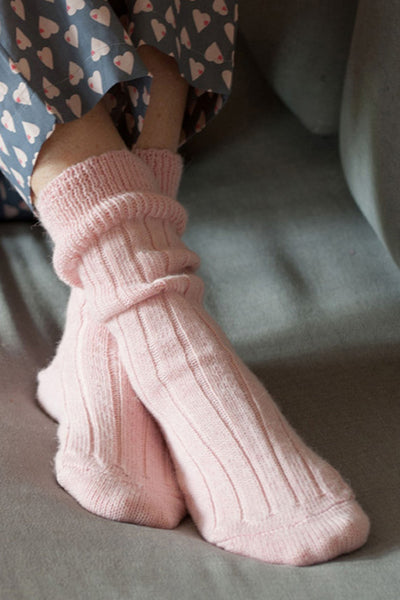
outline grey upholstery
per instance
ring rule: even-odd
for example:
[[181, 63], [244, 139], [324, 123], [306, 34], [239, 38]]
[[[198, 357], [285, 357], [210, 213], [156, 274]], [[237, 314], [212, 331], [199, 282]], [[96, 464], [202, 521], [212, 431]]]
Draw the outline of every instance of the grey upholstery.
[[400, 97], [400, 72], [398, 60], [400, 53], [400, 2], [379, 3], [368, 0], [361, 0], [354, 30], [345, 83], [341, 115], [340, 144], [343, 168], [351, 191], [362, 211], [380, 238], [386, 245], [396, 263], [400, 266]]
[[400, 585], [400, 336], [400, 273], [350, 197], [341, 169], [336, 138], [323, 138], [310, 134], [271, 92], [249, 55], [240, 46], [234, 92], [226, 110], [186, 147], [187, 165], [179, 197], [190, 213], [186, 242], [203, 257], [201, 271], [207, 286], [206, 305], [228, 334], [240, 355], [265, 383], [299, 433], [349, 480], [372, 522], [372, 533], [365, 548], [324, 565], [307, 568], [279, 567], [227, 553], [202, 540], [189, 518], [172, 532], [107, 521], [84, 510], [56, 484], [51, 463], [56, 449], [56, 426], [34, 403], [36, 371], [49, 361], [62, 329], [67, 292], [51, 269], [51, 248], [40, 228], [24, 224], [0, 224], [0, 436], [0, 600], [300, 600], [398, 600]]
[[326, 134], [337, 132], [339, 124], [342, 89], [358, 0], [285, 0], [275, 1], [254, 0], [240, 3], [240, 26], [247, 43], [261, 70], [276, 92], [306, 127], [315, 133]]
[[400, 3], [373, 2], [369, 0], [284, 0], [280, 2], [253, 1], [241, 3], [240, 23], [247, 44], [263, 74], [283, 101], [310, 131], [321, 134], [332, 134], [340, 131], [340, 144], [342, 164], [351, 193], [378, 236], [385, 245], [395, 262], [400, 265], [400, 205], [398, 195], [400, 184], [400, 114], [399, 110], [400, 72], [398, 65], [400, 12]]

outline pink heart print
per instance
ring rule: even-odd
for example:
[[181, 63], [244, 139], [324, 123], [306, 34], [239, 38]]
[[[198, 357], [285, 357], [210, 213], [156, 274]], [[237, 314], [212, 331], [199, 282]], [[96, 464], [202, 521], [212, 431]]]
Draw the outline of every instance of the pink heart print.
[[201, 11], [197, 9], [194, 9], [192, 13], [193, 21], [194, 21], [197, 32], [199, 33], [209, 25], [211, 21], [211, 18], [209, 14], [205, 13], [201, 13]]

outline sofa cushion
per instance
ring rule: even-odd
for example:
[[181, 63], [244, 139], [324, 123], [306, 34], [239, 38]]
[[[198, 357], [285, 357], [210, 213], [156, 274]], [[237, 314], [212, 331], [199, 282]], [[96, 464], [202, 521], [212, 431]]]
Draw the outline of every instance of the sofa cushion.
[[239, 21], [241, 30], [250, 49], [262, 72], [281, 98], [310, 131], [321, 134], [329, 134], [338, 131], [341, 97], [344, 76], [358, 0], [283, 0], [276, 2], [261, 0], [254, 0], [241, 3]]
[[342, 163], [347, 181], [354, 198], [379, 237], [389, 250], [396, 263], [400, 266], [400, 213], [399, 190], [400, 158], [400, 122], [399, 118], [400, 76], [399, 65], [400, 43], [399, 33], [400, 21], [400, 8], [398, 3], [380, 3], [361, 0], [356, 20], [344, 89], [340, 133], [340, 143]]

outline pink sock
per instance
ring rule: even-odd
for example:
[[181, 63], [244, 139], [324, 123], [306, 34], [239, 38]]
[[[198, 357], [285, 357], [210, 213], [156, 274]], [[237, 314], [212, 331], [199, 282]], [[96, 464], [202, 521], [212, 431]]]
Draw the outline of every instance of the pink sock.
[[162, 194], [174, 199], [177, 197], [183, 166], [183, 160], [180, 155], [167, 149], [141, 148], [135, 148], [133, 152], [149, 167], [159, 186]]
[[124, 151], [107, 153], [71, 167], [47, 186], [37, 203], [42, 220], [55, 242], [54, 263], [57, 272], [64, 281], [83, 288], [94, 315], [105, 323], [116, 339], [120, 356], [132, 384], [149, 410], [158, 421], [169, 446], [190, 513], [205, 539], [227, 550], [274, 563], [305, 565], [321, 562], [360, 547], [368, 538], [369, 522], [350, 489], [334, 469], [309, 449], [290, 427], [265, 389], [234, 352], [225, 335], [202, 307], [202, 281], [193, 273], [198, 265], [198, 257], [186, 248], [180, 238], [186, 223], [185, 211], [177, 202], [158, 193], [151, 180], [149, 170], [138, 157]]
[[[103, 324], [96, 322], [88, 311], [83, 292], [74, 287], [70, 297], [64, 334], [52, 363], [38, 374], [38, 400], [47, 413], [60, 424], [58, 431], [59, 447], [55, 461], [56, 476], [59, 483], [88, 510], [106, 518], [163, 528], [174, 528], [184, 516], [186, 509], [170, 460], [169, 454], [158, 426], [133, 392], [118, 356], [116, 342]], [[156, 178], [161, 190], [177, 191], [181, 172], [181, 156], [163, 152], [153, 151], [146, 154], [157, 167]]]

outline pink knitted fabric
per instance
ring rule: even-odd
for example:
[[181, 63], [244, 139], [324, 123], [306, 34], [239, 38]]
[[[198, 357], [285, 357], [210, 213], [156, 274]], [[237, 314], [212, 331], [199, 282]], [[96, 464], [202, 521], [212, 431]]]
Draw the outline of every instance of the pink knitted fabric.
[[[88, 510], [107, 518], [163, 528], [174, 528], [184, 516], [186, 509], [163, 438], [155, 421], [139, 401], [131, 387], [119, 359], [115, 340], [104, 325], [94, 320], [88, 311], [83, 292], [74, 287], [69, 300], [64, 333], [53, 361], [38, 376], [38, 401], [47, 413], [60, 424], [58, 431], [59, 446], [55, 461], [56, 476], [59, 483]], [[160, 189], [176, 194], [183, 166], [181, 157], [172, 153], [155, 150], [144, 155], [143, 160], [150, 158]]]
[[95, 514], [111, 519], [162, 528], [174, 528], [187, 512], [178, 486], [168, 452], [158, 426], [134, 393], [118, 357], [117, 346], [105, 326], [95, 322], [88, 313], [82, 290], [73, 289], [68, 306], [65, 334], [52, 364], [39, 374], [38, 399], [43, 408], [59, 422], [58, 435], [59, 445], [55, 460], [57, 482], [84, 507]]
[[205, 539], [228, 550], [274, 563], [304, 565], [322, 562], [360, 547], [368, 538], [369, 522], [350, 489], [335, 470], [308, 448], [291, 428], [263, 386], [236, 355], [225, 335], [201, 306], [202, 282], [193, 272], [198, 265], [198, 257], [185, 247], [180, 238], [187, 217], [178, 202], [158, 194], [141, 159], [123, 151], [92, 158], [69, 169], [47, 186], [37, 202], [43, 223], [55, 242], [54, 265], [59, 276], [68, 283], [82, 287], [95, 317], [105, 322], [117, 341], [120, 356], [132, 385], [148, 409], [158, 421], [169, 446], [189, 511]]
[[181, 178], [183, 163], [182, 156], [167, 149], [141, 148], [135, 148], [134, 152], [142, 161], [146, 163], [154, 176], [158, 184], [163, 195], [170, 197], [175, 199], [177, 195]]

